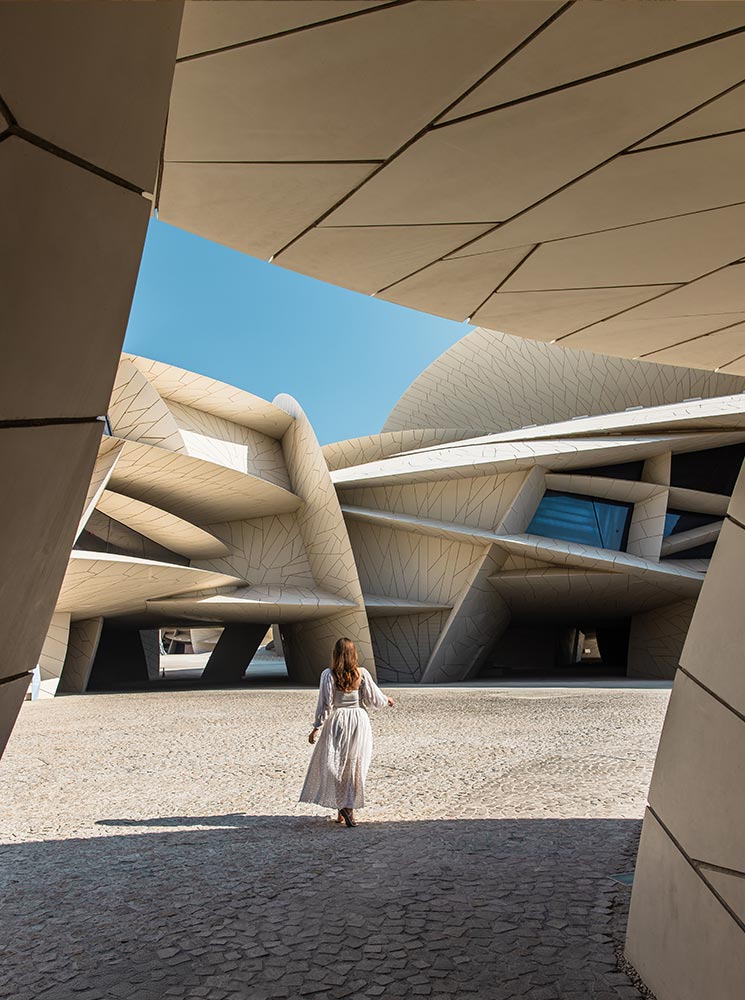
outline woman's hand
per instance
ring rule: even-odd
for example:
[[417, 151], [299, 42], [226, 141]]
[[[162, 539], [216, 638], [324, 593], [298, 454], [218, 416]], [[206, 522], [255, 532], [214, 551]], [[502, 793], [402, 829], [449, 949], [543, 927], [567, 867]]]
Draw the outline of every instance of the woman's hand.
[[388, 702], [388, 707], [394, 707], [395, 704], [393, 699], [390, 697], [389, 696], [387, 700]]
[[314, 728], [310, 733], [308, 737], [308, 741], [311, 745], [315, 744], [318, 732], [318, 729]]

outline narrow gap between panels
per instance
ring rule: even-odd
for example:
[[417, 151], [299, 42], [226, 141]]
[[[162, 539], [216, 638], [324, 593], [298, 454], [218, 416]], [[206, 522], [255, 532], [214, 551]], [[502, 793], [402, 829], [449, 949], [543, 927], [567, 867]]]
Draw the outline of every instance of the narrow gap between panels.
[[729, 868], [706, 861], [698, 859], [692, 859], [694, 864], [724, 874], [730, 875], [741, 878], [745, 878], [745, 871]]
[[[584, 171], [526, 207], [520, 210], [499, 225], [505, 225], [520, 218], [611, 163], [640, 143], [644, 142], [681, 121], [741, 86], [745, 83], [743, 79], [674, 118], [669, 120], [654, 130]], [[460, 251], [488, 236], [491, 232], [487, 232], [471, 239], [449, 252], [452, 254]]]
[[[725, 519], [729, 520], [739, 528], [745, 530], [745, 525], [736, 518], [729, 513], [725, 514]], [[744, 717], [743, 717], [745, 722], [745, 715]]]
[[141, 187], [88, 161], [81, 157], [27, 130], [16, 124], [9, 127], [8, 133], [38, 148], [102, 178], [114, 184], [141, 196], [147, 193]]
[[75, 424], [82, 424], [101, 423], [105, 422], [105, 417], [101, 415], [96, 416], [70, 417], [30, 418], [22, 419], [0, 420], [0, 430], [5, 429], [52, 426]]
[[623, 155], [626, 156], [640, 154], [662, 149], [683, 145], [701, 142], [711, 139], [715, 139], [745, 132], [745, 128], [737, 128], [678, 140], [639, 148], [635, 147], [627, 150]]
[[164, 161], [169, 165], [174, 164], [203, 166], [224, 165], [354, 165], [377, 165], [386, 162], [381, 159], [344, 159], [318, 160], [295, 160], [291, 159], [281, 160], [170, 160]]
[[272, 259], [276, 258], [314, 229], [325, 219], [345, 203], [365, 185], [400, 156], [430, 130], [434, 124], [487, 79], [543, 31], [564, 12], [572, 7], [575, 0], [571, 0], [556, 11], [492, 67], [452, 101], [439, 113], [405, 142], [364, 178], [311, 223], [274, 253]]
[[[690, 680], [716, 701], [733, 714], [741, 721], [745, 723], [745, 715], [735, 708], [698, 679], [686, 669], [680, 665], [678, 669]], [[728, 513], [725, 519], [734, 520]], [[738, 521], [738, 527], [743, 527]]]
[[640, 59], [540, 91], [452, 119], [434, 126], [436, 129], [444, 128], [506, 109], [606, 78], [725, 39], [745, 33], [745, 25], [703, 39], [699, 39]]
[[298, 26], [255, 38], [222, 46], [177, 58], [176, 63], [183, 63], [218, 54], [289, 36], [318, 28], [386, 10], [411, 3], [413, 0], [391, 0], [391, 2], [350, 12], [330, 18]]
[[[502, 222], [495, 225], [492, 229], [472, 238], [433, 261], [398, 279], [396, 283], [402, 282], [426, 269], [477, 243], [498, 230], [508, 223], [516, 220], [616, 160], [631, 149], [630, 145], [590, 168]], [[664, 124], [633, 143], [635, 146], [674, 125], [741, 86], [745, 83], [745, 80], [742, 80]], [[600, 320], [596, 320], [556, 339], [557, 343], [580, 332], [585, 329], [598, 323], [611, 319], [660, 296], [654, 296], [649, 299], [626, 308]], [[656, 221], [664, 221], [668, 218], [675, 218], [679, 216], [671, 216], [660, 219], [644, 221], [597, 232], [615, 231], [643, 225]], [[682, 213], [680, 217], [716, 210], [710, 208], [688, 213]], [[575, 238], [571, 236], [545, 241], [546, 243]], [[663, 295], [675, 289], [668, 289]], [[594, 235], [592, 233], [574, 235]], [[474, 315], [475, 309], [469, 314]], [[744, 204], [739, 202], [734, 205]], [[719, 206], [722, 208], [731, 206]], [[483, 251], [486, 253], [495, 251]]]
[[691, 868], [737, 924], [741, 930], [745, 931], [745, 923], [738, 915], [710, 882], [706, 878], [696, 863], [690, 857], [684, 849], [681, 844], [651, 806], [647, 804], [649, 811], [666, 835], [670, 841]]
[[24, 672], [1, 678], [0, 679], [0, 687], [5, 684], [10, 683], [22, 678], [28, 678], [30, 682], [32, 676], [32, 672], [28, 671], [24, 671]]
[[680, 341], [639, 355], [638, 358], [647, 358], [656, 354], [688, 344], [709, 337], [745, 323], [744, 319], [739, 319], [733, 322], [703, 333], [685, 339]]
[[719, 366], [713, 370], [718, 373], [720, 372], [724, 374], [731, 374], [723, 370], [727, 368], [739, 361], [743, 360], [745, 358], [745, 354], [741, 354], [719, 365]]
[[9, 107], [1, 95], [0, 96], [0, 112], [10, 127], [17, 124], [17, 120], [11, 111]]
[[557, 343], [593, 327], [609, 321], [634, 310], [640, 306], [662, 298], [678, 290], [682, 287], [688, 287], [740, 262], [738, 261], [730, 261], [690, 280], [680, 285], [669, 288], [659, 294], [620, 310], [613, 314], [594, 321], [556, 339]]

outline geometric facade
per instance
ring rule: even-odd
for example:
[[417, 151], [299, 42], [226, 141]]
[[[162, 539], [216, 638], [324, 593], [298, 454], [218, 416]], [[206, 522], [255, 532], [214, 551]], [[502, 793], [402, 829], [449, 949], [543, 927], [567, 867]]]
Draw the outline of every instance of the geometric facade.
[[[259, 585], [240, 571], [246, 521], [293, 518], [310, 572], [361, 622], [361, 588], [378, 587], [365, 615], [379, 663], [400, 641], [390, 622], [435, 614], [414, 636], [424, 672], [464, 637], [480, 642], [486, 598], [518, 617], [516, 591], [552, 585], [571, 568], [595, 584], [605, 571], [639, 581], [700, 587], [705, 556], [679, 548], [695, 540], [703, 552], [720, 531], [680, 660], [650, 795], [632, 901], [627, 953], [659, 1000], [739, 999], [743, 980], [743, 861], [736, 838], [745, 737], [740, 664], [745, 516], [742, 482], [725, 508], [739, 439], [739, 401], [724, 388], [722, 401], [641, 400], [626, 403], [659, 408], [600, 419], [592, 407], [519, 421], [554, 427], [517, 429], [470, 416], [446, 426], [412, 414], [416, 392], [384, 435], [323, 449], [343, 502], [361, 585], [355, 589], [346, 546], [324, 562], [315, 546], [326, 523], [340, 524], [309, 429], [290, 400], [274, 402], [292, 420], [279, 441], [298, 508], [286, 513], [209, 507], [210, 467], [262, 479], [189, 451], [203, 436], [227, 444], [221, 437], [166, 420], [160, 443], [111, 438], [98, 450], [149, 214], [259, 258], [399, 304], [575, 350], [737, 375], [745, 374], [745, 228], [743, 215], [745, 3], [536, 1], [221, 3], [179, 4], [0, 4], [0, 165], [7, 206], [2, 233], [4, 272], [0, 457], [8, 484], [0, 510], [0, 603], [0, 744], [4, 744], [37, 660], [47, 689], [54, 688], [66, 635], [63, 678], [79, 688], [93, 648], [111, 649], [104, 614], [59, 607], [44, 640], [61, 580], [73, 563], [87, 576], [92, 552], [68, 558], [91, 470], [102, 491], [87, 498], [83, 543], [95, 546], [108, 572], [123, 538], [140, 552], [120, 558], [164, 563], [175, 586], [201, 572], [231, 577], [231, 593]], [[550, 521], [538, 495], [566, 513], [567, 486], [613, 529], [601, 492], [576, 493], [585, 474], [636, 510], [640, 555], [609, 549], [570, 541], [562, 564], [556, 535], [540, 535], [531, 556], [515, 540]], [[442, 531], [468, 532], [488, 554], [457, 595], [412, 593], [401, 574], [387, 588], [379, 567], [393, 567], [393, 549], [380, 539], [413, 534], [411, 516], [444, 555], [429, 562], [431, 582], [451, 574]], [[663, 607], [634, 610], [626, 656], [645, 648], [663, 672], [671, 669], [696, 594], [679, 591]], [[517, 494], [536, 510], [513, 521], [509, 485], [481, 528], [477, 479], [523, 474]], [[144, 600], [129, 621], [131, 649], [146, 674], [154, 658], [148, 630], [160, 619]], [[208, 469], [200, 507], [183, 509], [162, 491], [169, 460], [175, 483]], [[198, 555], [217, 524], [234, 526], [226, 557]], [[201, 595], [187, 584], [188, 614], [216, 597], [228, 615], [222, 586]], [[286, 623], [320, 650], [323, 619]], [[714, 518], [692, 526], [661, 516], [666, 512]], [[220, 571], [191, 564], [204, 559], [221, 563]]]
[[[603, 660], [640, 677], [672, 677], [745, 449], [745, 397], [739, 394], [692, 399], [681, 394], [743, 388], [742, 379], [625, 362], [612, 380], [604, 360], [586, 354], [568, 371], [566, 351], [537, 344], [538, 363], [526, 363], [523, 341], [477, 330], [437, 359], [425, 393], [430, 413], [460, 427], [460, 432], [413, 427], [321, 448], [296, 401], [281, 395], [272, 403], [200, 375], [131, 355], [122, 355], [80, 526], [40, 661], [43, 694], [116, 686], [157, 676], [156, 628], [224, 629], [204, 672], [205, 681], [239, 680], [270, 625], [278, 626], [291, 679], [315, 683], [339, 634], [354, 634], [365, 662], [382, 682], [433, 683], [468, 680], [486, 667], [511, 671], [577, 663], [579, 634], [594, 631]], [[511, 399], [524, 400], [546, 370], [546, 394], [533, 397], [547, 423], [465, 437], [462, 414], [467, 403], [503, 427], [520, 419], [488, 384], [474, 382], [470, 399], [451, 387], [463, 370], [463, 348], [475, 340], [482, 370], [510, 380]], [[594, 417], [571, 411], [578, 401], [570, 376], [582, 387], [581, 409], [632, 404]], [[401, 413], [422, 382], [421, 377], [395, 407]], [[670, 402], [640, 407], [635, 401], [646, 396]]]

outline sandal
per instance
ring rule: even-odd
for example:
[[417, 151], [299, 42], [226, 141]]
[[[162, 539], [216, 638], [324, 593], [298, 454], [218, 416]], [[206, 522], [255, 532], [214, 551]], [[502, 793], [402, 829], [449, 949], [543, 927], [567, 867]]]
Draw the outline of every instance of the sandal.
[[355, 819], [353, 818], [351, 809], [346, 808], [338, 810], [343, 818], [345, 823], [347, 827], [355, 827], [358, 825]]

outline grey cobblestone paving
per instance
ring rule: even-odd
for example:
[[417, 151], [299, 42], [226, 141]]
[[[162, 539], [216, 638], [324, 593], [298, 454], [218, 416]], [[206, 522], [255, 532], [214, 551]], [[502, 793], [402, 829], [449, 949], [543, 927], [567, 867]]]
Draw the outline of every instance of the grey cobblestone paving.
[[0, 768], [0, 997], [15, 1000], [103, 1000], [331, 998], [476, 997], [492, 1000], [637, 1000], [641, 995], [617, 966], [614, 949], [623, 928], [629, 893], [607, 876], [632, 867], [644, 801], [668, 692], [651, 690], [402, 690], [395, 710], [374, 717], [376, 749], [362, 824], [355, 830], [336, 827], [321, 810], [295, 804], [310, 749], [305, 741], [315, 696], [309, 691], [216, 691], [87, 696], [25, 706]]

